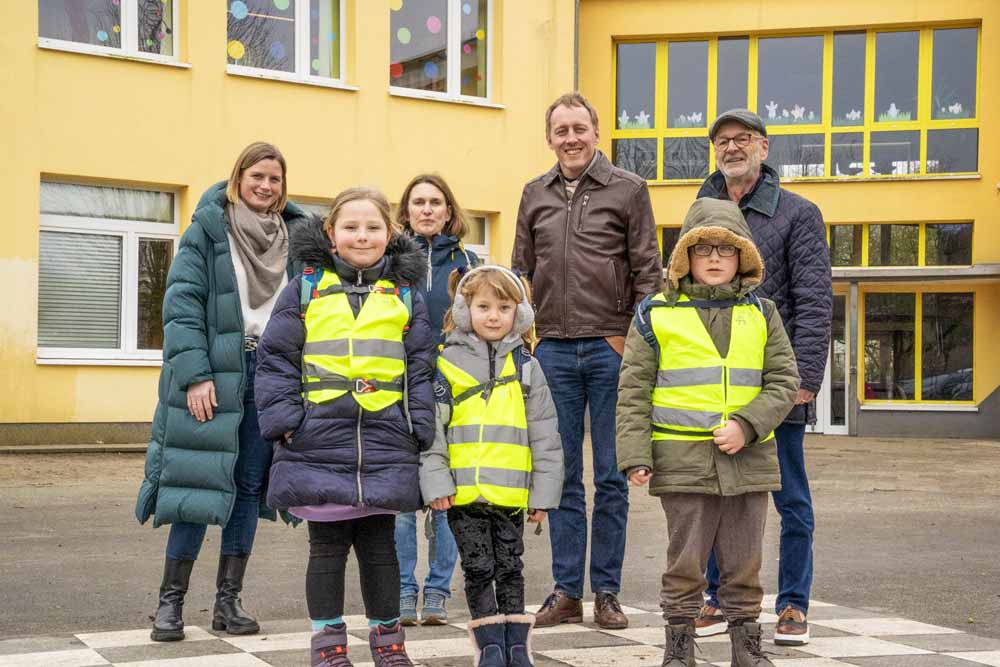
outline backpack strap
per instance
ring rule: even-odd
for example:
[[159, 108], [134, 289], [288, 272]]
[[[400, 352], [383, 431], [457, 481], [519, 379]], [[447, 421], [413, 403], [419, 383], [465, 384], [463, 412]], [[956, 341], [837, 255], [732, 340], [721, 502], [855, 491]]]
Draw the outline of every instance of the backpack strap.
[[315, 268], [311, 266], [307, 266], [303, 270], [300, 288], [300, 319], [305, 319], [308, 306], [313, 297], [318, 296], [317, 287], [322, 277], [323, 271], [322, 267]]
[[529, 397], [531, 386], [531, 371], [533, 358], [525, 346], [522, 345], [519, 350], [515, 351], [513, 360], [515, 365], [516, 375], [522, 387], [522, 393], [525, 400]]

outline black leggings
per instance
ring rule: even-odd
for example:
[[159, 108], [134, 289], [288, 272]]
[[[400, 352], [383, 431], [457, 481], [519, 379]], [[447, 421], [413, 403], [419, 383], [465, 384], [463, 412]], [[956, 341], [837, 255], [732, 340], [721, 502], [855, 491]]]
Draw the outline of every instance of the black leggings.
[[499, 614], [524, 614], [523, 541], [524, 511], [482, 503], [472, 503], [448, 509], [448, 521], [458, 547], [465, 580], [465, 591], [472, 618], [476, 619]]
[[394, 537], [395, 517], [389, 513], [336, 522], [308, 522], [310, 547], [310, 554], [306, 578], [306, 597], [310, 619], [327, 620], [342, 616], [344, 611], [345, 572], [348, 553], [353, 545], [359, 566], [361, 590], [366, 616], [370, 619], [386, 621], [399, 617], [400, 576]]

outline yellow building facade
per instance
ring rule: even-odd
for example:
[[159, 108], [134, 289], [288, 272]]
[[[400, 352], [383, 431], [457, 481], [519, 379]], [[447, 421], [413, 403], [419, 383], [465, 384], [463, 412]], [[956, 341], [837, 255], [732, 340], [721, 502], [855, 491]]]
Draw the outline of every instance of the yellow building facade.
[[22, 0], [2, 3], [0, 130], [5, 157], [0, 167], [0, 198], [14, 204], [1, 224], [6, 241], [0, 248], [0, 370], [0, 443], [137, 441], [152, 417], [159, 368], [158, 296], [173, 252], [204, 189], [226, 178], [239, 151], [253, 140], [278, 144], [289, 162], [288, 187], [291, 199], [321, 207], [343, 188], [360, 184], [380, 187], [394, 203], [413, 174], [439, 171], [478, 221], [470, 244], [496, 261], [508, 262], [521, 186], [554, 162], [544, 142], [544, 110], [553, 98], [573, 87], [574, 3], [570, 0], [241, 0], [89, 0], [73, 3], [51, 0]]
[[828, 227], [835, 292], [834, 328], [828, 376], [817, 406], [818, 431], [831, 433], [985, 437], [1000, 436], [1000, 358], [993, 346], [1000, 319], [1000, 155], [994, 150], [1000, 135], [1000, 4], [991, 0], [936, 2], [845, 0], [836, 3], [790, 0], [581, 0], [579, 22], [579, 88], [594, 102], [602, 119], [601, 147], [617, 164], [647, 178], [665, 256], [702, 180], [716, 168], [706, 129], [718, 112], [744, 106], [761, 114], [769, 129], [769, 164], [781, 176], [782, 186], [818, 204]]

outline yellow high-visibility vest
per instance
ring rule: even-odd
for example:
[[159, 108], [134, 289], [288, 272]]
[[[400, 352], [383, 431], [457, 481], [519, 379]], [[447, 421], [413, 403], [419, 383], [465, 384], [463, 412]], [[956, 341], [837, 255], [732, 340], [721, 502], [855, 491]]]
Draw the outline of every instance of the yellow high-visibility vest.
[[462, 353], [454, 353], [448, 347], [438, 358], [438, 368], [451, 385], [452, 399], [452, 415], [446, 430], [451, 469], [457, 487], [455, 505], [474, 503], [481, 495], [489, 503], [505, 507], [527, 508], [532, 464], [523, 391], [512, 353], [507, 354], [501, 374], [491, 385], [482, 383], [459, 366]]
[[[675, 306], [657, 305], [666, 301], [662, 293], [652, 298], [653, 306], [648, 309], [651, 327], [659, 346], [659, 359], [656, 384], [652, 394], [652, 440], [698, 440], [711, 439], [713, 430], [725, 425], [731, 414], [748, 404], [761, 392], [765, 348], [767, 341], [767, 321], [760, 308], [750, 303], [732, 306], [730, 346], [726, 357], [721, 357], [695, 307], [680, 305], [691, 301], [683, 294]], [[772, 437], [773, 433], [759, 439], [763, 441]]]
[[[325, 271], [316, 285], [303, 316], [306, 334], [302, 357], [303, 387], [302, 395], [305, 400], [314, 403], [324, 403], [348, 394], [365, 410], [378, 412], [403, 398], [406, 368], [403, 338], [409, 319], [409, 310], [399, 296], [399, 290], [393, 282], [381, 279], [372, 285], [360, 286], [343, 284], [335, 271]], [[348, 300], [348, 293], [369, 292], [356, 318]]]

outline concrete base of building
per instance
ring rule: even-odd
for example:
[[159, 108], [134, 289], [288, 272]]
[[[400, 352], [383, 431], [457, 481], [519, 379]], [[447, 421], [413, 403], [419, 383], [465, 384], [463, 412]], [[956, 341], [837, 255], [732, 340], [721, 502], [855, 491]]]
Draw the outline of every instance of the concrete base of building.
[[903, 407], [894, 406], [890, 409], [880, 410], [859, 410], [857, 434], [862, 437], [882, 436], [936, 438], [941, 437], [995, 439], [1000, 438], [1000, 389], [997, 389], [977, 406], [977, 411], [909, 410]]
[[96, 445], [101, 446], [146, 443], [150, 440], [151, 422], [123, 423], [119, 422], [107, 423], [18, 423], [0, 424], [0, 447], [26, 446], [65, 445]]

